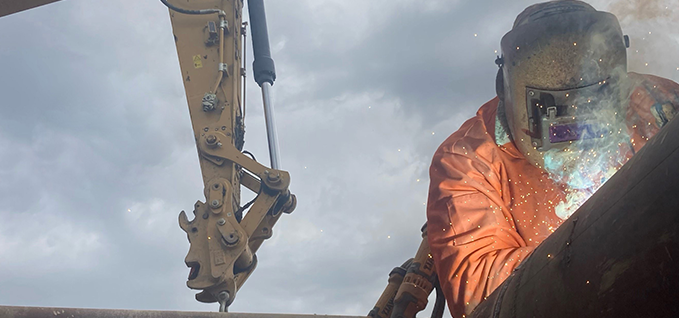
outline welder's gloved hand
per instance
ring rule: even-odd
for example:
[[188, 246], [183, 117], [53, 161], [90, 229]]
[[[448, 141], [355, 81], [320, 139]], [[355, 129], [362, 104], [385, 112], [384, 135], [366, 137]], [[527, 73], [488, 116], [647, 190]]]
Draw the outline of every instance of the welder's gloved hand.
[[658, 126], [658, 127], [662, 127], [675, 118], [677, 110], [677, 106], [670, 102], [666, 102], [662, 104], [658, 103], [651, 107], [651, 113], [654, 117]]

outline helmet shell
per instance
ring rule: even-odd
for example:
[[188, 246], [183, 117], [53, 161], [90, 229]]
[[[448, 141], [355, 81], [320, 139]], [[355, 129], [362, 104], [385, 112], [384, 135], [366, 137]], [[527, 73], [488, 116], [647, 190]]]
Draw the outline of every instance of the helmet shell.
[[531, 93], [538, 91], [562, 93], [566, 96], [577, 97], [579, 90], [591, 94], [595, 85], [614, 85], [626, 76], [627, 70], [626, 38], [623, 34], [617, 18], [611, 13], [597, 11], [586, 3], [578, 1], [553, 1], [532, 6], [525, 10], [517, 19], [512, 30], [504, 36], [501, 43], [503, 56], [501, 92], [498, 94], [504, 104], [508, 126], [515, 144], [531, 164], [542, 167], [544, 163], [544, 150], [543, 143], [548, 132], [541, 128], [542, 116], [546, 116], [546, 111], [535, 110], [536, 105], [531, 105]]

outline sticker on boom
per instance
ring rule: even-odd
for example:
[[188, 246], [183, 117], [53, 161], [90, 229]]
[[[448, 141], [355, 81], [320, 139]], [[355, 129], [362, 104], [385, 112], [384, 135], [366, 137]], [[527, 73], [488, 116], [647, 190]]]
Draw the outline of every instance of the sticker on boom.
[[203, 67], [202, 63], [202, 59], [200, 55], [194, 55], [193, 58], [194, 68], [198, 69]]

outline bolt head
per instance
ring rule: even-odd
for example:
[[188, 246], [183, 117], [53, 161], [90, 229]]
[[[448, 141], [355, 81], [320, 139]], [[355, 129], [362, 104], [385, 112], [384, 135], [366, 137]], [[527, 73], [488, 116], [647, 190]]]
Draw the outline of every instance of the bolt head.
[[280, 181], [280, 174], [278, 173], [274, 173], [276, 174], [269, 174], [267, 178], [268, 178], [269, 181], [274, 182]]
[[213, 200], [211, 203], [212, 206], [215, 207], [219, 206], [219, 202], [220, 204], [219, 200]]
[[223, 239], [227, 244], [232, 245], [237, 244], [239, 241], [239, 237], [237, 233], [236, 232], [232, 232], [227, 235], [228, 236], [223, 236]]
[[228, 291], [223, 291], [219, 293], [217, 297], [220, 302], [225, 302], [229, 300], [230, 299], [230, 295]]
[[222, 218], [221, 218], [216, 222], [220, 225], [224, 225], [226, 222], [226, 220]]

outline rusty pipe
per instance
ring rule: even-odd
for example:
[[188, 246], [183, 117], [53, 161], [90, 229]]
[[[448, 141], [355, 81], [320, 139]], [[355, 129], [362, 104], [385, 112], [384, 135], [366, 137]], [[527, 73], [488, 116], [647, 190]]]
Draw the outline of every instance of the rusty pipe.
[[665, 127], [569, 219], [534, 251], [469, 317], [490, 317], [494, 318], [527, 317], [679, 317], [679, 223], [679, 132], [679, 121], [674, 120]]

